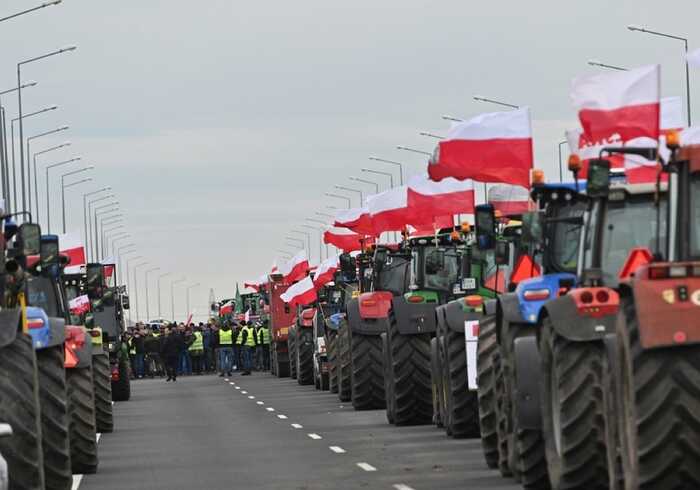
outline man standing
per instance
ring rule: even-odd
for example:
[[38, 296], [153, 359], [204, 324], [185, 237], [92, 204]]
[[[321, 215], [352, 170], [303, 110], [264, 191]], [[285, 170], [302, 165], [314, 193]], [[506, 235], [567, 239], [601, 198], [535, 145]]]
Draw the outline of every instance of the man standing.
[[183, 347], [183, 342], [181, 336], [177, 333], [173, 327], [166, 329], [166, 336], [163, 342], [162, 356], [165, 360], [168, 377], [167, 377], [166, 381], [176, 381], [177, 373], [177, 369], [180, 353]]
[[219, 348], [221, 372], [219, 376], [222, 377], [226, 375], [231, 376], [232, 374], [232, 362], [233, 352], [232, 348], [233, 344], [233, 334], [228, 323], [225, 322], [219, 332]]
[[146, 353], [149, 359], [147, 374], [152, 378], [156, 375], [163, 376], [162, 365], [160, 353], [161, 348], [159, 339], [156, 332], [147, 331], [146, 336], [144, 339], [144, 345]]
[[203, 335], [200, 327], [195, 327], [195, 331], [193, 333], [193, 340], [189, 347], [189, 353], [191, 357], [192, 363], [192, 370], [194, 374], [201, 375], [202, 373], [202, 363], [204, 351]]
[[262, 323], [258, 322], [255, 326], [256, 349], [255, 350], [255, 368], [258, 372], [263, 370], [263, 330]]
[[205, 372], [209, 372], [212, 366], [211, 362], [212, 344], [211, 340], [212, 334], [211, 329], [209, 324], [203, 325], [205, 324], [199, 323], [202, 331], [203, 341], [204, 354], [203, 352], [203, 368]]
[[243, 371], [242, 375], [249, 375], [251, 374], [253, 354], [256, 346], [256, 337], [254, 329], [249, 326], [246, 321], [241, 321], [242, 327], [239, 335], [243, 349]]
[[234, 370], [238, 370], [243, 368], [243, 349], [241, 332], [241, 328], [242, 322], [235, 326], [233, 335], [234, 339], [233, 359]]
[[144, 374], [145, 349], [144, 345], [143, 330], [141, 330], [141, 324], [138, 324], [134, 335], [131, 340], [131, 347], [135, 357], [135, 376], [140, 379], [143, 378]]
[[262, 343], [263, 351], [263, 369], [269, 372], [270, 368], [270, 350], [271, 336], [269, 328], [269, 325], [267, 321], [263, 321], [262, 325], [261, 334]]

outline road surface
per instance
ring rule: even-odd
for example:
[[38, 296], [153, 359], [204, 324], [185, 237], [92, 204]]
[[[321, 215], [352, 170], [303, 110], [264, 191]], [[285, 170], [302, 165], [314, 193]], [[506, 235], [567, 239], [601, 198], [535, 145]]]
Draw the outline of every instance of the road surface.
[[520, 487], [485, 466], [479, 440], [453, 440], [432, 426], [396, 427], [387, 424], [384, 411], [355, 412], [350, 405], [339, 402], [337, 396], [264, 373], [245, 377], [236, 374], [227, 381], [217, 376], [181, 377], [175, 384], [160, 380], [145, 380], [132, 383], [132, 400], [114, 405], [115, 433], [102, 435], [99, 442], [100, 466], [97, 475], [86, 475], [73, 485], [79, 490], [206, 489], [382, 489], [392, 490], [483, 489], [516, 489]]

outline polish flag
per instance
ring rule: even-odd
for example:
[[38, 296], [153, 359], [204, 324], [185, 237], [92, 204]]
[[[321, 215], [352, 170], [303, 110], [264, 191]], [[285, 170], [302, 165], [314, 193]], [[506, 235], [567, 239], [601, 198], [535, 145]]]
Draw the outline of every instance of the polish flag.
[[488, 202], [493, 205], [494, 209], [499, 212], [504, 216], [520, 215], [529, 211], [531, 202], [530, 201], [529, 190], [523, 187], [519, 186], [504, 184], [498, 184], [490, 187], [488, 191]]
[[257, 283], [244, 282], [244, 288], [247, 288], [252, 289], [257, 292], [259, 291], [260, 287]]
[[[582, 129], [579, 145], [587, 146], [589, 151], [593, 151], [593, 147], [618, 146], [657, 147], [660, 134], [661, 115], [660, 84], [660, 65], [650, 65], [626, 71], [608, 72], [582, 76], [574, 79], [571, 91], [572, 103], [577, 110]], [[647, 161], [635, 156], [629, 155], [622, 157], [629, 182], [642, 182], [655, 179], [657, 171], [657, 163]], [[613, 166], [620, 164], [613, 159]]]
[[349, 252], [362, 249], [363, 242], [366, 246], [374, 243], [373, 237], [368, 237], [353, 232], [345, 228], [333, 227], [324, 231], [323, 240], [325, 244], [330, 244], [345, 252]]
[[112, 256], [107, 258], [103, 259], [99, 262], [104, 266], [104, 272], [105, 282], [108, 284], [113, 284], [116, 279], [114, 275], [115, 267], [116, 260]]
[[89, 299], [87, 295], [81, 295], [69, 301], [69, 312], [78, 316], [79, 316], [90, 311], [91, 304]]
[[309, 268], [309, 264], [305, 249], [301, 250], [289, 261], [284, 263], [279, 266], [279, 271], [284, 277], [284, 281], [291, 282], [299, 280], [306, 276]]
[[429, 163], [428, 170], [431, 179], [438, 181], [450, 176], [460, 180], [471, 179], [482, 182], [501, 182], [525, 186], [529, 186], [530, 170], [533, 165], [533, 149], [530, 113], [528, 107], [511, 111], [481, 114], [469, 120], [453, 124], [446, 138], [439, 143], [434, 154]]
[[86, 266], [86, 260], [85, 249], [79, 233], [66, 233], [58, 236], [59, 244], [60, 254], [67, 256], [70, 260], [69, 264], [65, 269], [65, 274], [76, 274], [81, 272], [81, 267]]
[[335, 217], [334, 224], [335, 227], [340, 227], [349, 229], [359, 234], [368, 235], [376, 235], [368, 208], [366, 207], [362, 207], [360, 208], [353, 208], [345, 210], [338, 210]]
[[229, 314], [233, 312], [233, 301], [228, 301], [228, 302], [220, 306], [219, 312], [220, 316], [225, 316], [223, 315]]
[[446, 228], [454, 228], [454, 215], [449, 215], [447, 216], [442, 216], [432, 217], [430, 222], [409, 225], [407, 228], [411, 238], [423, 236], [434, 235], [435, 231]]
[[313, 282], [317, 290], [328, 283], [332, 282], [335, 274], [339, 268], [339, 258], [337, 255], [328, 258], [319, 265], [314, 275]]
[[688, 64], [696, 68], [700, 68], [700, 49], [697, 49], [687, 54], [686, 57]]
[[410, 215], [412, 220], [418, 219], [424, 221], [433, 222], [435, 217], [442, 217], [449, 216], [452, 223], [452, 215], [459, 214], [474, 214], [474, 193], [473, 182], [469, 179], [460, 181], [450, 177], [443, 179], [438, 182], [432, 181], [426, 173], [411, 178], [408, 184], [407, 199]]
[[408, 195], [407, 186], [399, 186], [377, 194], [367, 197], [368, 206], [374, 229], [377, 234], [388, 231], [397, 231], [402, 230], [409, 221]]
[[308, 305], [316, 301], [317, 301], [317, 292], [311, 277], [307, 276], [298, 282], [289, 287], [279, 298], [291, 307], [294, 307], [298, 305]]

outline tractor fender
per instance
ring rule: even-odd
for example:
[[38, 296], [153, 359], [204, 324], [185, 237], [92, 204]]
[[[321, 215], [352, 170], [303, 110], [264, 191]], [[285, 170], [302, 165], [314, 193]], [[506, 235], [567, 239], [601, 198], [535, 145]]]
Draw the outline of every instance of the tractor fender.
[[598, 340], [603, 340], [606, 335], [615, 333], [616, 314], [608, 315], [596, 318], [590, 316], [586, 316], [579, 313], [574, 300], [570, 295], [565, 295], [548, 302], [541, 313], [548, 315], [555, 331], [560, 335], [570, 341], [588, 342]]
[[460, 301], [456, 300], [451, 302], [444, 306], [445, 321], [449, 330], [463, 334], [465, 331], [465, 322], [470, 321], [484, 321], [485, 315], [480, 312], [476, 312], [464, 311]]
[[540, 404], [541, 362], [535, 331], [517, 337], [514, 342], [514, 357], [516, 378], [515, 383], [515, 395], [517, 399], [517, 407], [518, 427], [525, 429], [540, 430], [542, 426], [542, 420]]
[[65, 339], [65, 321], [63, 318], [55, 317], [49, 317], [50, 339], [48, 343], [45, 347], [53, 347], [59, 345], [63, 343]]
[[[397, 322], [397, 326], [399, 333], [405, 335], [431, 333], [435, 332], [437, 329], [436, 303], [410, 303], [402, 296], [393, 297], [392, 306], [394, 315]], [[463, 325], [460, 331], [463, 332]]]
[[522, 316], [520, 308], [518, 295], [514, 292], [510, 293], [503, 293], [498, 299], [501, 312], [500, 320], [510, 323], [525, 323], [525, 320]]
[[384, 332], [388, 331], [389, 322], [387, 317], [370, 318], [362, 316], [360, 308], [359, 298], [352, 298], [347, 304], [347, 320], [351, 333], [354, 333], [364, 335], [379, 335]]
[[[39, 350], [52, 347], [59, 345], [64, 342], [65, 336], [64, 331], [65, 323], [64, 319], [57, 317], [49, 317], [43, 308], [28, 306], [26, 312], [29, 329], [29, 333], [32, 338], [32, 342], [35, 349]], [[32, 328], [34, 322], [41, 322], [40, 326]]]
[[17, 333], [21, 328], [20, 324], [21, 320], [21, 308], [12, 308], [14, 309], [0, 310], [0, 348], [8, 346], [15, 340]]
[[73, 368], [86, 368], [92, 365], [93, 345], [91, 341], [89, 333], [85, 331], [85, 341], [82, 348], [74, 349], [74, 351], [78, 359], [78, 363]]
[[493, 299], [489, 299], [484, 302], [484, 311], [487, 316], [497, 316], [498, 301], [499, 300]]

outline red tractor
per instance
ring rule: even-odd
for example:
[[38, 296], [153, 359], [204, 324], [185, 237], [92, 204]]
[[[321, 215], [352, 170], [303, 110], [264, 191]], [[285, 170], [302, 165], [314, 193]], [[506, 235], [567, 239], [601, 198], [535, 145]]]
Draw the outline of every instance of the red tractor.
[[291, 286], [278, 275], [270, 275], [267, 289], [270, 318], [270, 326], [272, 338], [271, 345], [271, 370], [273, 374], [279, 377], [286, 377], [290, 376], [290, 356], [288, 348], [288, 339], [290, 327], [294, 324], [297, 312], [293, 310], [279, 297]]

